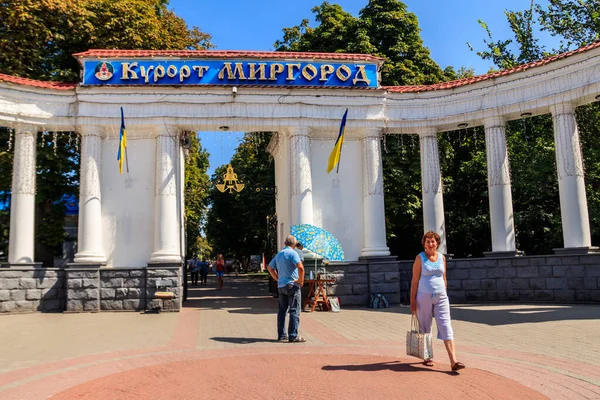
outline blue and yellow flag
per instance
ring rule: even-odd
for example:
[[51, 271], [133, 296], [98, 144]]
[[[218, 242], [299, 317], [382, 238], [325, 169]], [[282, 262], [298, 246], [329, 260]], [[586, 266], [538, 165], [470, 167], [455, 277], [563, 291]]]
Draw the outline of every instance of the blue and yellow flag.
[[[126, 146], [127, 148], [126, 132], [124, 118], [123, 109], [121, 106], [121, 121], [120, 134], [118, 154], [117, 158], [119, 165], [119, 171], [121, 175], [123, 172], [123, 162], [126, 157]], [[129, 172], [128, 165], [127, 166], [127, 172]]]
[[345, 128], [347, 115], [349, 110], [347, 108], [342, 118], [339, 134], [328, 160], [328, 166], [327, 173], [332, 172], [330, 171], [338, 165], [337, 171], [335, 172], [339, 172], [339, 163], [341, 155], [342, 146], [344, 141]]

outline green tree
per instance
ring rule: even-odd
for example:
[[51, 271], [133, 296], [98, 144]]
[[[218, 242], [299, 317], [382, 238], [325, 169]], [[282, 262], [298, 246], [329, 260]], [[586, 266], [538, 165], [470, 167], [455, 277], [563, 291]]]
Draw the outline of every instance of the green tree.
[[437, 64], [431, 59], [429, 51], [423, 44], [416, 15], [408, 11], [407, 6], [399, 0], [371, 0], [360, 12], [357, 18], [344, 11], [339, 5], [326, 2], [311, 9], [319, 26], [315, 28], [310, 27], [308, 20], [304, 20], [297, 26], [283, 29], [283, 39], [275, 42], [276, 51], [308, 51], [354, 53], [370, 54], [387, 58], [381, 72], [383, 85], [411, 85], [437, 83], [448, 78]]
[[209, 155], [207, 151], [203, 149], [199, 139], [194, 133], [189, 136], [190, 144], [185, 161], [184, 193], [185, 199], [185, 215], [186, 249], [188, 254], [200, 254], [201, 250], [207, 251], [207, 246], [203, 245], [205, 240], [202, 236], [202, 227], [206, 219], [206, 215], [208, 203], [208, 195], [210, 187], [210, 179], [207, 173], [209, 165]]
[[[206, 229], [207, 238], [215, 253], [222, 253], [227, 256], [242, 259], [250, 255], [265, 252], [267, 257], [275, 246], [275, 238], [272, 224], [276, 220], [275, 211], [275, 194], [274, 161], [265, 149], [272, 134], [265, 132], [245, 133], [230, 163], [239, 180], [243, 182], [245, 186], [240, 192], [219, 192], [216, 185], [223, 182], [223, 178], [227, 170], [226, 164], [216, 169], [212, 179], [213, 184], [210, 193], [210, 207], [207, 220]], [[267, 235], [271, 237], [267, 242]]]
[[548, 31], [551, 35], [561, 38], [561, 45], [559, 51], [565, 51], [575, 47], [581, 47], [599, 40], [600, 38], [600, 3], [596, 0], [549, 0], [549, 5], [545, 8], [540, 5], [536, 5], [535, 8], [538, 13], [542, 31]]
[[[483, 59], [494, 61], [495, 65], [502, 69], [510, 69], [522, 63], [530, 62], [548, 55], [535, 36], [535, 4], [533, 0], [532, 1], [529, 9], [522, 11], [511, 11], [507, 10], [504, 12], [515, 38], [496, 41], [493, 40], [492, 33], [486, 23], [482, 20], [478, 20], [479, 23], [486, 32], [488, 39], [483, 40], [487, 48], [486, 51], [476, 52]], [[516, 46], [519, 55], [513, 53], [511, 44]]]
[[443, 181], [445, 222], [448, 252], [457, 257], [481, 257], [484, 251], [491, 250], [491, 235], [489, 225], [489, 206], [487, 180], [485, 144], [484, 133], [481, 127], [446, 132], [439, 135], [440, 166]]
[[77, 81], [79, 77], [79, 66], [72, 54], [93, 48], [100, 49], [203, 49], [211, 47], [210, 35], [202, 32], [196, 27], [188, 29], [184, 20], [171, 11], [167, 9], [168, 0], [12, 0], [0, 2], [0, 72], [34, 79], [62, 81]]

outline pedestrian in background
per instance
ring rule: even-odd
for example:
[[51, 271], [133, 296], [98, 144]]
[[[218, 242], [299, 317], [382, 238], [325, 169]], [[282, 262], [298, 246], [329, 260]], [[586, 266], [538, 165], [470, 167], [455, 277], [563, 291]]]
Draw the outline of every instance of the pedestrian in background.
[[223, 286], [223, 282], [225, 271], [226, 266], [225, 261], [222, 254], [218, 254], [217, 261], [216, 259], [215, 266], [215, 271], [217, 279], [217, 286], [218, 290], [221, 290]]

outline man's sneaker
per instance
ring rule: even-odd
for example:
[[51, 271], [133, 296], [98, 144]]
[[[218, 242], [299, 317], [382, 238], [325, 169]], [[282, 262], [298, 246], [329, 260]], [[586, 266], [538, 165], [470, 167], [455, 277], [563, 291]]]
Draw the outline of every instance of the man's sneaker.
[[286, 336], [282, 337], [280, 337], [278, 338], [278, 342], [284, 342], [288, 341], [288, 337]]

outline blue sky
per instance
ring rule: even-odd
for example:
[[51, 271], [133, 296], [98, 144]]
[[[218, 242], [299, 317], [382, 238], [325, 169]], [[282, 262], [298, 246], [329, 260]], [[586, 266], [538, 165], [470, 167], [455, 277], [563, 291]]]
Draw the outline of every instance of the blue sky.
[[[530, 6], [530, 0], [510, 0], [496, 1], [474, 0], [405, 0], [409, 11], [417, 15], [425, 46], [430, 49], [432, 58], [443, 68], [451, 65], [457, 69], [462, 66], [474, 68], [477, 75], [486, 73], [492, 66], [491, 62], [481, 60], [475, 51], [471, 51], [466, 43], [471, 43], [475, 50], [485, 50], [483, 40], [487, 36], [476, 20], [481, 19], [487, 23], [496, 40], [510, 38], [510, 30], [503, 10], [524, 10]], [[315, 26], [311, 8], [322, 3], [322, 0], [230, 0], [226, 1], [204, 0], [170, 0], [170, 7], [191, 26], [197, 26], [203, 31], [211, 34], [217, 49], [226, 50], [273, 50], [274, 41], [282, 38], [282, 28], [296, 26], [305, 18], [311, 20], [311, 25]], [[224, 138], [211, 134], [201, 134], [203, 144], [211, 154], [211, 173], [217, 166], [228, 162], [234, 151], [237, 141], [234, 133], [226, 133]], [[346, 11], [356, 16], [369, 0], [329, 0], [330, 3], [337, 3]], [[541, 34], [542, 43], [551, 46], [557, 42], [547, 35]], [[535, 0], [540, 4], [546, 5], [548, 0]]]

